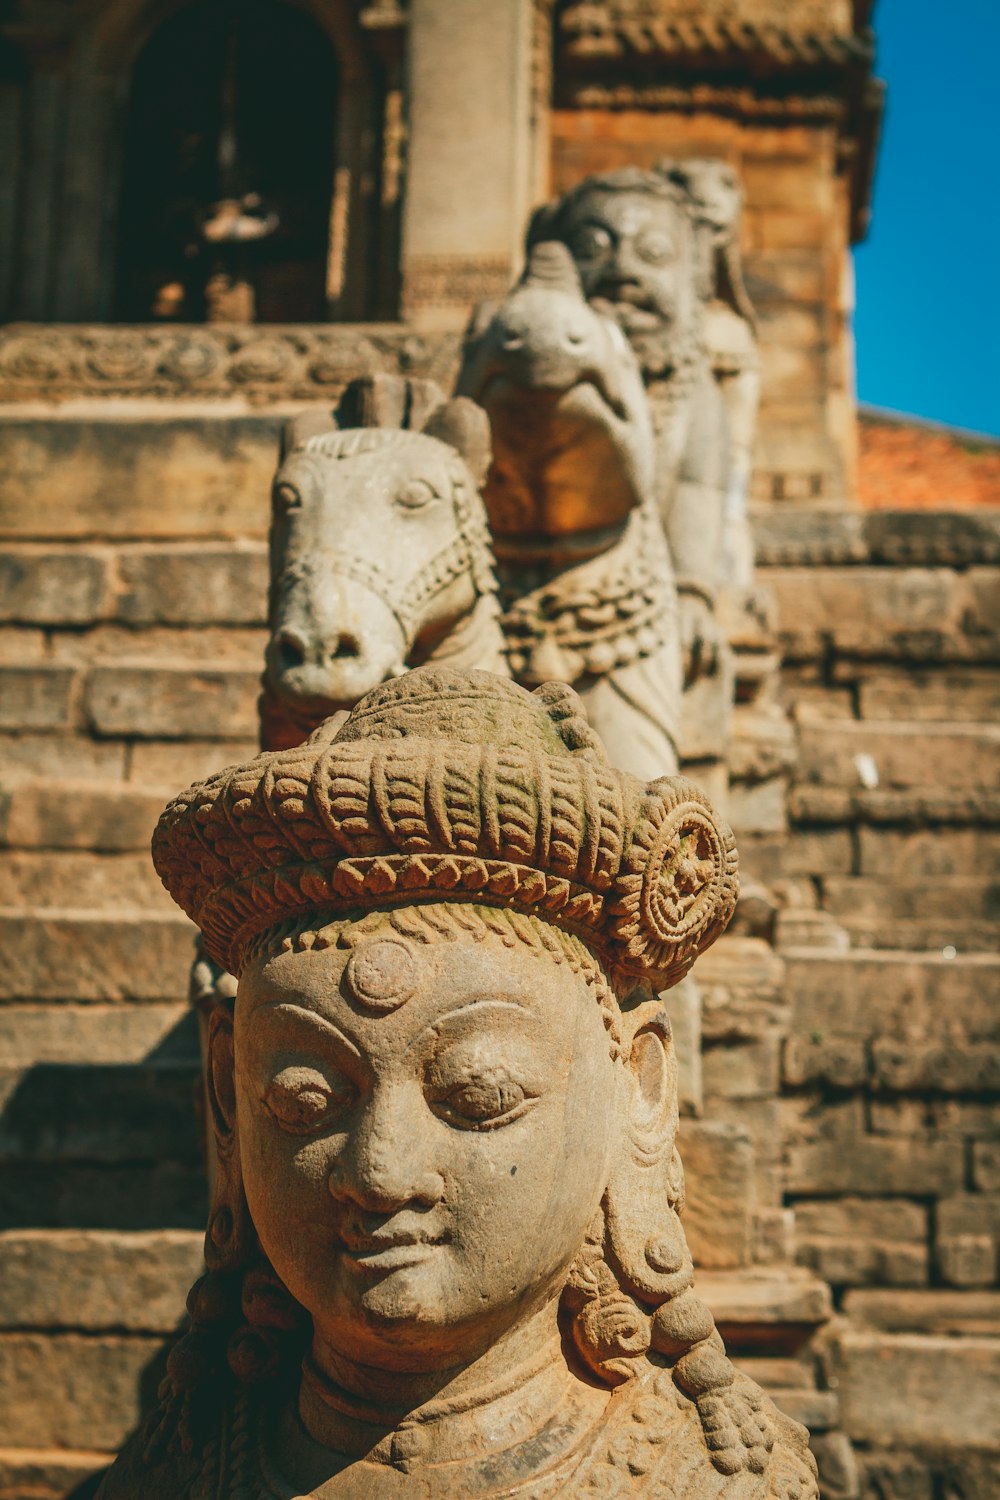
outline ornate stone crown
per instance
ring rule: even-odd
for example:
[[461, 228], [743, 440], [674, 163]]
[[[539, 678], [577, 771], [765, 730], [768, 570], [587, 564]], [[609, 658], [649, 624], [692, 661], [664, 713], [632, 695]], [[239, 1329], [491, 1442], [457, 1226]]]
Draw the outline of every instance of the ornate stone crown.
[[168, 805], [153, 836], [153, 860], [167, 891], [202, 929], [210, 956], [236, 974], [256, 936], [290, 918], [357, 912], [436, 900], [476, 902], [530, 913], [578, 935], [617, 977], [645, 980], [661, 988], [675, 983], [725, 927], [739, 891], [733, 835], [697, 788], [677, 777], [645, 784], [612, 768], [573, 690], [552, 682], [531, 693], [492, 674], [425, 666], [374, 690], [348, 715], [334, 716], [299, 748], [259, 756], [195, 785]]

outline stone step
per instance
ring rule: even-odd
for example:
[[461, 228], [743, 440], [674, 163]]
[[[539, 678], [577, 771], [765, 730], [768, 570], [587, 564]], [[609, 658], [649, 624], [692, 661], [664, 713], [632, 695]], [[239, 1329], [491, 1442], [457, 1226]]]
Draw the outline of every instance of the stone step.
[[1000, 882], [987, 875], [977, 876], [972, 871], [933, 878], [920, 862], [911, 865], [906, 879], [881, 875], [824, 876], [822, 883], [823, 908], [849, 931], [854, 946], [884, 949], [943, 949], [949, 946], [963, 952], [987, 951], [995, 945], [1000, 917]]
[[66, 1500], [85, 1493], [81, 1487], [108, 1466], [114, 1454], [82, 1449], [12, 1447], [0, 1446], [0, 1500]]
[[183, 1319], [187, 1291], [203, 1270], [203, 1236], [196, 1231], [170, 1230], [135, 1232], [66, 1229], [42, 1230], [0, 1231], [0, 1331], [33, 1329], [87, 1332], [126, 1332], [171, 1335]]
[[183, 1229], [204, 1232], [208, 1202], [204, 1163], [201, 1159], [187, 1162], [151, 1160], [114, 1164], [23, 1162], [5, 1163], [0, 1174], [0, 1229], [64, 1228], [136, 1230]]
[[143, 1160], [197, 1166], [202, 1159], [196, 1113], [201, 1086], [200, 1061], [167, 1059], [130, 1063], [35, 1063], [23, 1068], [0, 1067], [0, 1163], [57, 1166], [72, 1164], [125, 1164]]
[[160, 1336], [31, 1332], [0, 1333], [0, 1447], [88, 1449], [115, 1452], [155, 1398], [156, 1388], [165, 1371], [166, 1341]]
[[195, 1063], [199, 1058], [198, 1022], [194, 1011], [183, 999], [172, 1003], [79, 1005], [63, 1003], [0, 1006], [0, 1058], [8, 1069], [26, 1069], [39, 1065], [127, 1065], [155, 1058], [161, 1061]]
[[0, 907], [22, 907], [36, 910], [47, 907], [84, 909], [91, 912], [118, 912], [124, 906], [172, 915], [175, 908], [154, 869], [148, 849], [137, 853], [118, 853], [34, 850], [28, 851], [0, 851]]
[[[13, 540], [89, 538], [114, 539], [264, 537], [269, 523], [271, 485], [283, 416], [246, 414], [133, 416], [119, 412], [81, 418], [0, 416], [0, 438], [5, 454], [5, 503], [2, 535]], [[44, 475], [45, 504], [39, 505], [39, 476]]]
[[852, 790], [859, 787], [871, 790], [912, 788], [935, 793], [946, 791], [994, 790], [1000, 782], [1000, 725], [911, 723], [883, 721], [809, 720], [799, 724], [799, 757], [796, 773], [797, 785], [820, 784]]
[[194, 947], [195, 928], [179, 911], [151, 912], [125, 908], [112, 915], [72, 909], [43, 909], [8, 908], [0, 910], [0, 948], [6, 957], [0, 972], [0, 1001], [60, 1001], [73, 1002], [144, 1001], [175, 1002], [186, 995]]
[[8, 772], [3, 773], [6, 784], [0, 791], [0, 845], [11, 849], [90, 850], [106, 853], [141, 851], [147, 855], [153, 828], [168, 799], [177, 791], [177, 785], [149, 786], [88, 780], [77, 781], [40, 777], [8, 781]]
[[745, 1268], [735, 1273], [699, 1270], [696, 1281], [697, 1291], [711, 1309], [728, 1348], [737, 1351], [746, 1349], [791, 1352], [799, 1347], [832, 1316], [833, 1309], [829, 1286], [803, 1269], [783, 1267], [777, 1268]]
[[1000, 1337], [1000, 1290], [961, 1290], [929, 1289], [896, 1291], [873, 1287], [851, 1290], [843, 1297], [843, 1313], [852, 1322], [891, 1333], [921, 1333], [939, 1335]]

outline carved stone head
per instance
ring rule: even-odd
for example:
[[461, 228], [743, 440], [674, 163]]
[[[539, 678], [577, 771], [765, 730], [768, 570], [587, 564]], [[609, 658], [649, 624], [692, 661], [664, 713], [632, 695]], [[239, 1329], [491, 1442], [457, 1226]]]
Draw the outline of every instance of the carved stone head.
[[[252, 1433], [233, 1462], [244, 1485], [258, 1462], [296, 1494], [389, 1496], [399, 1468], [427, 1498], [606, 1493], [583, 1482], [604, 1461], [600, 1433], [646, 1399], [637, 1442], [652, 1438], [668, 1468], [702, 1462], [719, 1497], [730, 1474], [748, 1479], [739, 1496], [811, 1494], [759, 1487], [778, 1434], [761, 1395], [729, 1366], [708, 1312], [691, 1291], [692, 1267], [679, 1220], [684, 1178], [675, 1147], [677, 1096], [670, 1025], [653, 991], [677, 980], [729, 919], [738, 886], [732, 837], [702, 797], [683, 780], [638, 781], [611, 768], [571, 689], [552, 683], [532, 694], [490, 674], [423, 668], [377, 690], [298, 749], [264, 756], [191, 789], [166, 809], [154, 838], [154, 861], [170, 893], [201, 926], [211, 956], [240, 976], [233, 1014], [215, 1013], [210, 1044], [210, 1095], [220, 1162], [206, 1246], [210, 1274], [191, 1296], [194, 1328], [178, 1346], [143, 1461], [176, 1441], [210, 1472], [218, 1457], [199, 1458], [197, 1425], [227, 1366], [239, 1389], [231, 1431]], [[244, 1494], [222, 1476], [212, 1493]]]
[[700, 335], [703, 305], [709, 291], [711, 251], [704, 222], [694, 205], [687, 181], [669, 165], [652, 171], [629, 168], [589, 177], [561, 198], [537, 211], [528, 229], [528, 246], [542, 240], [558, 238], [568, 246], [578, 267], [587, 299], [619, 323], [648, 373], [665, 372], [676, 366]]

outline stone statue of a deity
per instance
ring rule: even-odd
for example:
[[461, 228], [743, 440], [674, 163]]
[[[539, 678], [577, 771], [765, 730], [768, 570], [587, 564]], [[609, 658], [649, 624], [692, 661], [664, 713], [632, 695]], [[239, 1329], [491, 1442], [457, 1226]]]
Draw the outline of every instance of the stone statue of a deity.
[[817, 1484], [804, 1433], [729, 1363], [709, 1312], [693, 1290], [691, 1261], [679, 1217], [684, 1200], [671, 1029], [654, 991], [672, 984], [725, 926], [738, 889], [733, 838], [698, 792], [679, 779], [642, 782], [612, 769], [572, 690], [554, 683], [531, 692], [492, 675], [428, 665], [377, 689], [298, 748], [266, 754], [193, 787], [167, 807], [154, 838], [154, 861], [170, 893], [201, 926], [210, 955], [239, 977], [234, 1006], [215, 1010], [210, 1037], [210, 1103], [219, 1159], [206, 1242], [207, 1272], [190, 1293], [191, 1327], [172, 1351], [156, 1409], [103, 1479], [99, 1500], [261, 1500], [265, 1497], [376, 1500], [645, 1496], [674, 1500], [814, 1500]]
[[716, 237], [684, 171], [667, 162], [655, 170], [629, 168], [587, 178], [560, 199], [536, 211], [528, 230], [528, 246], [558, 238], [568, 246], [579, 270], [585, 295], [595, 308], [618, 323], [638, 357], [648, 393], [656, 436], [656, 495], [677, 578], [687, 681], [715, 670], [721, 643], [714, 605], [725, 576], [725, 520], [731, 458], [725, 402], [713, 369], [708, 332], [708, 309], [714, 289]]

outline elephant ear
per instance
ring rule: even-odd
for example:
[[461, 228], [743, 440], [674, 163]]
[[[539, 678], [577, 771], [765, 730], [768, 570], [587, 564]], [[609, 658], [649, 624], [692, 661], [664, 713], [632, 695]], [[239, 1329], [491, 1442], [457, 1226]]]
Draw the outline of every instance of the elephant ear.
[[434, 381], [388, 373], [377, 373], [357, 378], [349, 383], [343, 392], [336, 414], [336, 424], [340, 429], [379, 428], [421, 430], [432, 411], [444, 402], [443, 392]]
[[431, 412], [423, 427], [425, 434], [436, 438], [455, 448], [465, 461], [478, 488], [484, 483], [492, 460], [491, 432], [488, 415], [475, 401], [463, 396], [458, 396], [442, 404]]

